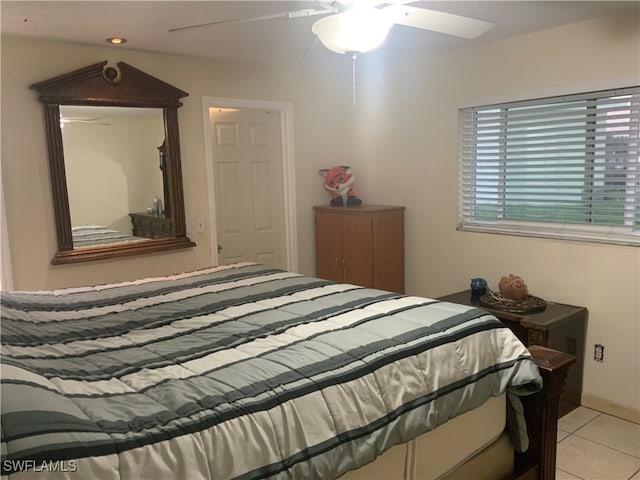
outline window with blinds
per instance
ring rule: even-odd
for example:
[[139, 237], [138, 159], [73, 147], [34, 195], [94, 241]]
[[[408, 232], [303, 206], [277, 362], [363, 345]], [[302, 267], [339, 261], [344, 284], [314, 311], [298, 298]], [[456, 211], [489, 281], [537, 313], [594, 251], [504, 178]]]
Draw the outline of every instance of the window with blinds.
[[640, 245], [640, 87], [627, 88], [461, 109], [460, 113], [458, 229]]

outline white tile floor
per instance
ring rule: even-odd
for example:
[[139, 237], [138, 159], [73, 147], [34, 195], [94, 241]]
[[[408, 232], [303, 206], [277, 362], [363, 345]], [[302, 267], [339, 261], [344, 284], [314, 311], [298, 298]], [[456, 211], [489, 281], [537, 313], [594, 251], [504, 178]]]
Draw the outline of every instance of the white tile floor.
[[640, 480], [640, 425], [583, 407], [579, 407], [560, 419], [558, 423], [558, 436], [556, 480]]

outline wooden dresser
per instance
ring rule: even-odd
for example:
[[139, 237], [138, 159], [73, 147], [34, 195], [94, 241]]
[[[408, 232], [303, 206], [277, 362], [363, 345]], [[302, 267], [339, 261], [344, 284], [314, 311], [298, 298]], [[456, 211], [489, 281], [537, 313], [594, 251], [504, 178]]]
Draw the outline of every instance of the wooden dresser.
[[174, 237], [171, 226], [171, 219], [163, 215], [155, 215], [144, 213], [131, 213], [129, 214], [132, 224], [132, 232], [134, 236], [149, 238], [159, 238]]
[[348, 283], [400, 293], [404, 293], [404, 207], [363, 205], [355, 207], [314, 206], [315, 214], [316, 242], [316, 276], [337, 282]]

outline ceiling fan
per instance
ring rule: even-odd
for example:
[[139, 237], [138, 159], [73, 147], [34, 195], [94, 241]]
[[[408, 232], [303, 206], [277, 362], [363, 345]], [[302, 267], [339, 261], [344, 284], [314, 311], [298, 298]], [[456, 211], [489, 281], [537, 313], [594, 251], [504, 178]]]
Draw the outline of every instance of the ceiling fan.
[[341, 54], [359, 54], [375, 49], [383, 43], [393, 24], [433, 31], [469, 39], [475, 38], [485, 33], [492, 28], [495, 24], [481, 20], [428, 9], [408, 6], [416, 0], [337, 0], [327, 1], [315, 0], [318, 7], [251, 17], [215, 21], [170, 29], [169, 32], [177, 32], [223, 24], [261, 21], [279, 18], [297, 18], [324, 15], [312, 25], [312, 31], [328, 49]]

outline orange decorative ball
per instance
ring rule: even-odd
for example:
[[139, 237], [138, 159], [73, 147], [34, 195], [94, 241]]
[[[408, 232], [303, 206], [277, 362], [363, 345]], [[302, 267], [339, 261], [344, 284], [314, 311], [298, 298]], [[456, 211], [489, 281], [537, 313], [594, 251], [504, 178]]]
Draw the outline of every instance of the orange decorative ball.
[[502, 296], [508, 299], [515, 300], [519, 300], [525, 297], [528, 292], [527, 285], [521, 277], [511, 274], [508, 276], [503, 276], [499, 283], [499, 289]]

